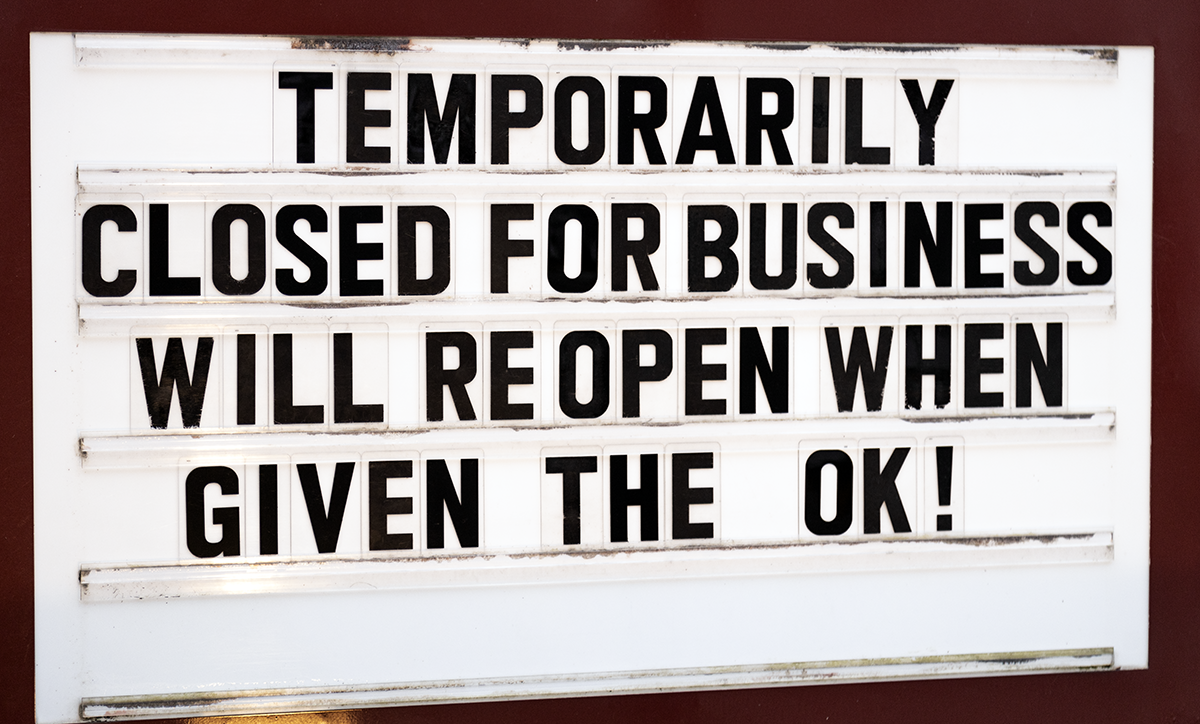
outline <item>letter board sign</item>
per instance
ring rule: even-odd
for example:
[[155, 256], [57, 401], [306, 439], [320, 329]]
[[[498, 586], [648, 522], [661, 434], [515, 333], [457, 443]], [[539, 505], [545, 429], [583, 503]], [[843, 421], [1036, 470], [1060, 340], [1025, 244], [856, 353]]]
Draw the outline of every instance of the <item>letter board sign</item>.
[[32, 36], [32, 103], [37, 702], [39, 721], [258, 713], [411, 703], [1146, 666], [1148, 620], [1152, 58], [1149, 49], [780, 46], [431, 40], [319, 43], [289, 38], [51, 34]]

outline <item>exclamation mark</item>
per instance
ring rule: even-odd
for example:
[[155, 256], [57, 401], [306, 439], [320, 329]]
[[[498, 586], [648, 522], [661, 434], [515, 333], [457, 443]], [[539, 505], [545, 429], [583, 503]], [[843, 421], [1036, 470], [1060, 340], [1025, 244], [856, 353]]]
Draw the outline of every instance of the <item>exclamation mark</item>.
[[[944, 507], [951, 505], [953, 457], [953, 446], [938, 446], [936, 450], [937, 484], [938, 488], [938, 505]], [[936, 531], [952, 531], [952, 514], [938, 514], [936, 518]]]

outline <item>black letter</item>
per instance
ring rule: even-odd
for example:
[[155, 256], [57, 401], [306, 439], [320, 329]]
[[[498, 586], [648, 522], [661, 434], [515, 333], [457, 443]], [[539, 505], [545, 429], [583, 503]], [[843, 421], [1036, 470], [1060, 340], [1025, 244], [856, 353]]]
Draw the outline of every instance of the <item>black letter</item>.
[[388, 534], [388, 515], [413, 514], [413, 501], [411, 497], [402, 497], [392, 498], [387, 496], [387, 481], [391, 478], [412, 478], [412, 462], [408, 460], [396, 461], [372, 461], [368, 463], [368, 507], [369, 529], [369, 550], [413, 550], [413, 537], [411, 533]]
[[845, 127], [845, 164], [885, 165], [890, 163], [890, 147], [862, 147], [863, 117], [862, 99], [863, 85], [863, 78], [845, 78], [845, 103], [846, 112]]
[[900, 81], [905, 91], [910, 107], [919, 126], [918, 165], [935, 165], [935, 131], [936, 125], [954, 81], [950, 79], [938, 79], [935, 83], [928, 105], [924, 103], [918, 79], [905, 79]]
[[1025, 202], [1018, 205], [1014, 213], [1015, 234], [1029, 249], [1042, 259], [1044, 269], [1037, 274], [1031, 273], [1029, 261], [1017, 261], [1014, 265], [1014, 279], [1023, 286], [1039, 286], [1052, 284], [1059, 279], [1059, 253], [1031, 228], [1030, 221], [1033, 216], [1040, 216], [1047, 227], [1057, 227], [1059, 223], [1059, 210], [1056, 204], [1049, 202]]
[[853, 327], [848, 357], [843, 361], [840, 331], [837, 327], [826, 327], [825, 334], [838, 411], [847, 412], [853, 409], [858, 379], [861, 374], [867, 411], [879, 411], [882, 407], [882, 402], [888, 367], [893, 328], [889, 326], [880, 326], [878, 337], [876, 359], [872, 363], [865, 327]]
[[561, 474], [563, 478], [563, 544], [568, 545], [578, 545], [581, 541], [581, 508], [580, 475], [584, 473], [596, 473], [598, 468], [597, 458], [593, 456], [582, 456], [578, 457], [547, 457], [546, 462], [546, 474]]
[[310, 230], [315, 233], [325, 233], [328, 229], [328, 218], [324, 209], [316, 205], [290, 205], [282, 207], [278, 212], [276, 219], [276, 238], [284, 248], [295, 256], [309, 271], [308, 279], [302, 283], [296, 280], [294, 269], [276, 269], [276, 286], [281, 293], [288, 296], [304, 296], [321, 294], [327, 287], [327, 261], [295, 233], [294, 227], [297, 221], [302, 219], [308, 222]]
[[811, 155], [813, 164], [824, 164], [828, 162], [830, 87], [830, 77], [813, 77], [813, 93]]
[[[718, 164], [734, 164], [735, 159], [714, 76], [702, 76], [697, 79], [688, 114], [679, 144], [679, 148], [676, 160], [676, 164], [693, 164], [697, 150], [709, 150], [715, 152]], [[700, 133], [706, 112], [708, 116], [711, 133], [703, 137]]]
[[[534, 128], [543, 118], [543, 88], [539, 79], [530, 75], [493, 75], [491, 93], [491, 164], [509, 164], [509, 131], [514, 128]], [[510, 91], [522, 91], [526, 109], [516, 114], [510, 110]]]
[[[588, 165], [597, 162], [603, 155], [605, 147], [604, 87], [598, 79], [588, 76], [572, 76], [563, 79], [555, 89], [555, 119], [554, 142], [556, 155], [564, 163], [572, 165]], [[575, 149], [572, 142], [572, 101], [574, 94], [582, 91], [587, 98], [588, 110], [587, 145], [582, 149]]]
[[980, 269], [982, 254], [1003, 254], [1003, 238], [980, 238], [980, 225], [983, 220], [1003, 220], [1003, 204], [965, 204], [963, 209], [964, 221], [964, 288], [999, 288], [1003, 286], [1003, 273], [982, 273]]
[[[783, 78], [746, 78], [746, 164], [759, 166], [762, 162], [762, 133], [766, 131], [776, 165], [791, 165], [793, 161], [783, 131], [792, 123], [794, 116], [794, 89], [791, 83]], [[773, 93], [777, 99], [777, 112], [770, 115], [763, 115], [763, 93]]]
[[381, 296], [384, 291], [383, 280], [365, 280], [358, 278], [358, 261], [383, 260], [383, 243], [358, 243], [357, 231], [359, 224], [379, 224], [383, 222], [383, 206], [344, 206], [339, 209], [339, 294], [343, 296]]
[[[458, 419], [466, 421], [477, 419], [466, 387], [476, 376], [476, 340], [471, 334], [464, 332], [428, 332], [426, 336], [426, 420], [431, 421], [443, 421], [443, 386], [448, 386]], [[459, 352], [459, 365], [455, 370], [444, 369], [444, 351], [446, 347], [456, 347]]]
[[640, 512], [640, 541], [658, 541], [658, 497], [657, 454], [640, 454], [640, 487], [636, 489], [629, 489], [627, 479], [627, 455], [614, 455], [610, 457], [610, 533], [612, 542], [628, 542], [628, 507], [639, 506]]
[[[559, 351], [559, 406], [565, 415], [573, 419], [594, 419], [604, 414], [609, 407], [609, 343], [602, 333], [593, 330], [571, 331], [563, 337]], [[592, 376], [590, 401], [585, 404], [579, 402], [576, 392], [578, 350], [586, 345], [592, 352]]]
[[910, 409], [920, 409], [922, 404], [923, 386], [923, 376], [934, 375], [934, 405], [939, 408], [945, 407], [950, 402], [951, 357], [951, 329], [949, 325], [935, 325], [934, 358], [923, 358], [923, 325], [906, 325], [905, 382], [905, 408]]
[[[687, 266], [688, 274], [688, 291], [699, 292], [728, 292], [736, 284], [739, 270], [737, 257], [732, 248], [738, 237], [738, 224], [734, 209], [724, 205], [694, 205], [688, 207], [688, 225], [687, 232], [688, 254]], [[710, 256], [719, 259], [721, 270], [715, 277], [705, 276], [705, 259]], [[705, 229], [707, 220], [713, 220], [719, 223], [720, 233], [715, 240], [705, 240]]]
[[119, 270], [115, 279], [111, 282], [103, 279], [101, 271], [101, 230], [104, 223], [110, 221], [115, 222], [119, 232], [137, 231], [136, 215], [127, 207], [122, 205], [98, 205], [90, 208], [84, 214], [82, 225], [82, 284], [88, 293], [97, 297], [120, 297], [129, 294], [135, 286], [137, 272], [133, 270]]
[[886, 201], [872, 201], [869, 203], [870, 215], [870, 287], [882, 287], [887, 285], [887, 228]]
[[911, 533], [911, 527], [895, 484], [896, 478], [903, 466], [911, 448], [895, 448], [884, 468], [880, 471], [880, 450], [876, 448], [864, 449], [863, 494], [864, 515], [863, 526], [865, 534], [877, 534], [881, 532], [881, 509], [885, 504], [894, 533]]
[[220, 556], [240, 556], [239, 508], [235, 507], [213, 508], [212, 513], [212, 523], [220, 527], [222, 536], [215, 542], [209, 542], [205, 535], [206, 522], [204, 518], [204, 489], [211, 484], [217, 484], [222, 495], [236, 495], [240, 487], [235, 471], [225, 466], [198, 467], [189, 473], [185, 482], [185, 501], [186, 539], [189, 552], [199, 558], [210, 558]]
[[531, 420], [534, 416], [533, 403], [513, 403], [509, 401], [508, 388], [512, 385], [532, 385], [534, 380], [533, 368], [522, 367], [516, 368], [507, 366], [510, 349], [533, 349], [533, 333], [529, 331], [498, 331], [490, 333], [490, 420]]
[[988, 374], [1002, 373], [1004, 368], [1004, 358], [981, 358], [981, 342], [985, 339], [1003, 339], [1005, 326], [1001, 323], [988, 323], [984, 324], [964, 324], [964, 407], [999, 407], [1003, 405], [1003, 392], [981, 392], [981, 375]]
[[[402, 206], [397, 209], [398, 236], [397, 257], [398, 273], [397, 282], [397, 293], [404, 296], [429, 295], [439, 294], [449, 286], [451, 280], [450, 257], [450, 220], [446, 211], [439, 206]], [[424, 280], [416, 278], [417, 254], [417, 223], [430, 223], [432, 234], [432, 271], [429, 278]]]
[[339, 332], [333, 335], [334, 418], [334, 423], [375, 423], [384, 421], [384, 406], [380, 404], [354, 404], [353, 399], [353, 343], [352, 332]]
[[[1086, 252], [1096, 260], [1096, 270], [1090, 273], [1084, 272], [1083, 263], [1079, 261], [1067, 261], [1067, 278], [1072, 284], [1080, 286], [1097, 286], [1106, 284], [1112, 278], [1112, 252], [1088, 232], [1083, 223], [1087, 216], [1095, 217], [1098, 227], [1103, 228], [1112, 227], [1112, 208], [1105, 202], [1081, 202], [1070, 205], [1067, 215], [1067, 234]], [[153, 215], [150, 221], [153, 225]]]
[[703, 395], [703, 383], [707, 380], [719, 381], [727, 379], [726, 364], [704, 364], [702, 360], [704, 346], [726, 345], [726, 330], [722, 328], [704, 328], [684, 330], [685, 343], [684, 366], [685, 415], [723, 415], [726, 411], [726, 401], [722, 399], [706, 399]]
[[260, 555], [278, 555], [278, 504], [277, 500], [278, 486], [277, 466], [273, 464], [264, 464], [259, 466], [259, 549]]
[[167, 428], [173, 388], [177, 389], [183, 426], [189, 428], [194, 428], [200, 425], [213, 344], [213, 337], [199, 337], [197, 345], [194, 373], [190, 381], [181, 337], [168, 338], [161, 376], [156, 374], [152, 340], [148, 338], [137, 338], [136, 343], [143, 385], [151, 427], [158, 429]]
[[[670, 335], [665, 330], [650, 329], [646, 330], [625, 330], [622, 334], [622, 417], [640, 417], [640, 382], [658, 382], [666, 379], [672, 371], [672, 341]], [[644, 367], [640, 365], [640, 348], [645, 345], [652, 345], [655, 349], [655, 360], [652, 365]]]
[[[595, 213], [590, 207], [580, 204], [559, 205], [550, 213], [548, 227], [548, 254], [547, 277], [552, 288], [563, 293], [585, 293], [594, 287], [598, 277], [598, 244], [599, 222]], [[567, 276], [565, 270], [565, 229], [568, 221], [578, 221], [581, 229], [581, 263], [579, 275], [573, 279]]]
[[198, 296], [201, 292], [201, 281], [199, 277], [171, 277], [169, 266], [169, 204], [149, 204], [149, 295], [154, 296]]
[[[634, 164], [634, 131], [639, 130], [648, 161], [652, 165], [665, 165], [666, 160], [660, 145], [656, 131], [667, 119], [667, 88], [663, 79], [653, 76], [626, 76], [618, 78], [618, 111], [617, 115], [618, 137], [618, 164]], [[634, 111], [637, 91], [649, 92], [651, 101], [650, 108], [645, 114], [638, 114]]]
[[794, 203], [782, 203], [781, 255], [781, 269], [778, 276], [770, 276], [766, 270], [766, 203], [752, 203], [750, 207], [749, 254], [749, 274], [751, 285], [757, 290], [775, 290], [788, 289], [794, 286], [797, 276], [798, 205]]
[[[661, 220], [658, 208], [650, 203], [613, 203], [612, 208], [611, 251], [612, 255], [612, 291], [628, 291], [628, 259], [633, 258], [641, 288], [645, 291], [657, 291], [659, 285], [649, 256], [659, 249]], [[630, 239], [628, 221], [632, 218], [640, 218], [643, 223], [643, 237], [638, 240]]]
[[513, 239], [509, 237], [509, 222], [531, 220], [535, 217], [533, 204], [492, 204], [490, 210], [490, 241], [491, 247], [490, 292], [495, 293], [508, 293], [508, 259], [512, 257], [532, 257], [534, 253], [534, 242], [529, 239]]
[[254, 425], [256, 421], [256, 334], [237, 334], [236, 363], [236, 416], [238, 425]]
[[[211, 222], [212, 240], [212, 282], [220, 293], [231, 296], [256, 294], [264, 286], [266, 277], [266, 239], [265, 216], [259, 208], [251, 204], [225, 204], [216, 211]], [[231, 225], [236, 220], [242, 220], [247, 225], [248, 269], [246, 277], [241, 280], [233, 279], [231, 272], [231, 243], [230, 239]]]
[[710, 539], [714, 537], [714, 523], [691, 523], [690, 518], [690, 506], [714, 503], [713, 488], [693, 488], [689, 486], [690, 471], [694, 469], [713, 469], [713, 452], [672, 453], [672, 540], [695, 539]]
[[788, 327], [772, 327], [772, 355], [769, 363], [757, 327], [742, 327], [740, 334], [740, 355], [739, 364], [740, 400], [739, 409], [742, 414], [752, 414], [756, 412], [756, 378], [761, 381], [764, 394], [772, 413], [786, 413], [788, 409]]
[[1046, 323], [1046, 353], [1042, 354], [1033, 325], [1028, 323], [1017, 323], [1015, 333], [1016, 407], [1032, 407], [1031, 369], [1036, 374], [1045, 404], [1049, 407], [1060, 407], [1063, 403], [1063, 323]]
[[319, 474], [315, 463], [301, 463], [296, 466], [318, 553], [334, 553], [336, 549], [345, 513], [355, 462], [337, 462], [327, 511], [320, 485]]
[[347, 130], [346, 143], [346, 159], [348, 163], [391, 163], [390, 146], [365, 146], [365, 127], [391, 127], [391, 110], [369, 110], [365, 108], [365, 94], [366, 90], [386, 91], [391, 90], [391, 74], [384, 72], [349, 72], [347, 76], [346, 117]]
[[273, 339], [274, 353], [273, 357], [274, 377], [274, 420], [276, 424], [321, 424], [324, 420], [323, 405], [293, 405], [293, 334], [274, 334]]
[[293, 89], [297, 90], [296, 99], [296, 163], [315, 163], [315, 89], [331, 90], [333, 86], [333, 74], [329, 72], [280, 72], [278, 81], [280, 89]]
[[[813, 453], [808, 457], [805, 467], [805, 524], [809, 531], [816, 535], [839, 535], [849, 530], [852, 522], [853, 508], [853, 464], [848, 454], [841, 450], [821, 450]], [[827, 522], [821, 517], [822, 469], [827, 465], [833, 465], [836, 472], [836, 511], [833, 519]]]
[[476, 76], [467, 74], [452, 74], [443, 110], [439, 112], [432, 75], [427, 73], [410, 73], [408, 77], [408, 135], [407, 158], [409, 164], [423, 164], [425, 160], [425, 123], [429, 126], [430, 139], [436, 164], [447, 164], [456, 119], [459, 131], [458, 160], [460, 164], [475, 164], [475, 108]]
[[448, 514], [462, 548], [475, 548], [479, 546], [479, 459], [464, 459], [460, 460], [461, 498], [455, 491], [446, 460], [433, 459], [427, 461], [426, 476], [427, 547], [431, 549], [445, 548], [443, 507]]
[[850, 205], [842, 202], [818, 203], [810, 207], [807, 219], [807, 235], [838, 264], [838, 268], [834, 275], [825, 274], [823, 263], [810, 263], [806, 265], [807, 278], [810, 285], [819, 289], [836, 289], [849, 287], [854, 278], [854, 255], [838, 242], [824, 227], [825, 218], [832, 217], [836, 218], [841, 229], [854, 228], [854, 211]]
[[952, 281], [952, 249], [953, 223], [951, 202], [936, 202], [936, 236], [931, 232], [923, 203], [919, 201], [907, 201], [905, 205], [904, 253], [905, 257], [904, 283], [906, 287], [919, 287], [921, 251], [923, 250], [935, 287], [949, 287]]

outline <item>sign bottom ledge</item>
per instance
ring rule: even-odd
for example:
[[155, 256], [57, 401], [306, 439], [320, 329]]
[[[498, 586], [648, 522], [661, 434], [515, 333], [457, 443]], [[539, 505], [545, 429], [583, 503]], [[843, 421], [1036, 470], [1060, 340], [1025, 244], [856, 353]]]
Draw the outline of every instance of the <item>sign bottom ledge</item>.
[[697, 668], [387, 684], [249, 690], [129, 696], [90, 697], [80, 700], [80, 718], [99, 721], [124, 719], [284, 713], [332, 709], [575, 697], [779, 686], [837, 682], [876, 681], [919, 678], [1109, 670], [1116, 668], [1113, 648], [1095, 648], [866, 659]]

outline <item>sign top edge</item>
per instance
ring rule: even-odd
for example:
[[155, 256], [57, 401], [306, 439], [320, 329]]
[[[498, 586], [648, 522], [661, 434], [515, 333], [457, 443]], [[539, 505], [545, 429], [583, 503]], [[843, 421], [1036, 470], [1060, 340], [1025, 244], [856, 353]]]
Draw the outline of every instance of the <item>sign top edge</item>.
[[[948, 58], [970, 58], [985, 57], [1009, 60], [1088, 60], [1109, 63], [1116, 62], [1125, 46], [1087, 45], [1025, 45], [878, 43], [772, 40], [739, 41], [733, 40], [577, 39], [533, 38], [474, 38], [375, 36], [143, 34], [81, 32], [72, 34], [77, 48], [92, 50], [119, 49], [179, 49], [196, 50], [222, 48], [245, 50], [284, 51], [290, 50], [395, 55], [470, 47], [474, 52], [489, 52], [544, 54], [548, 52], [586, 55], [591, 53], [652, 54], [719, 47], [740, 52], [823, 56], [830, 55], [942, 56]], [[31, 37], [62, 33], [30, 33]]]

